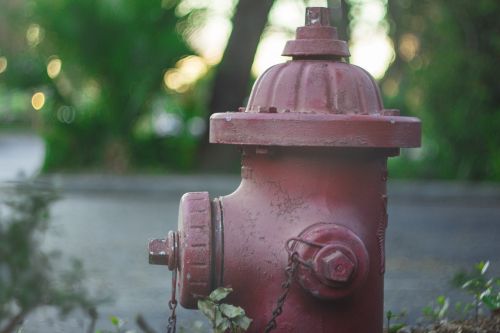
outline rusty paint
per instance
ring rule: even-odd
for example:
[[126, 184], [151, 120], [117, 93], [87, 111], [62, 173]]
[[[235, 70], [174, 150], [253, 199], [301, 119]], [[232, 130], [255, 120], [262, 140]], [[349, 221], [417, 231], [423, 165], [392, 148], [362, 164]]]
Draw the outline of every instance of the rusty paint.
[[179, 277], [178, 281], [179, 295], [179, 299], [182, 306], [188, 308], [197, 308], [197, 299], [208, 295], [214, 286], [213, 275], [213, 231], [211, 205], [208, 192], [191, 192], [184, 195], [181, 200], [179, 210]]

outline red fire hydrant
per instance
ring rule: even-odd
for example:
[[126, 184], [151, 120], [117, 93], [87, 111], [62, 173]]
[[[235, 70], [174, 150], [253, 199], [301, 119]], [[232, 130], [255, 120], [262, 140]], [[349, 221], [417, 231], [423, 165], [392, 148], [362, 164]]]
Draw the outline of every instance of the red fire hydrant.
[[[255, 83], [247, 106], [235, 112], [217, 113], [210, 118], [210, 142], [237, 145], [242, 149], [241, 185], [231, 195], [210, 199], [207, 192], [186, 193], [181, 199], [178, 231], [169, 233], [167, 239], [150, 241], [150, 261], [179, 271], [176, 287], [180, 294], [180, 304], [187, 308], [196, 308], [196, 301], [220, 286], [231, 286], [234, 290], [227, 302], [243, 307], [253, 321], [248, 332], [263, 332], [272, 328], [277, 332], [381, 333], [383, 325], [384, 236], [387, 225], [387, 158], [398, 155], [400, 147], [418, 147], [420, 143], [420, 121], [415, 118], [399, 116], [399, 111], [384, 109], [376, 82], [364, 69], [342, 61], [350, 55], [346, 42], [337, 39], [336, 29], [329, 25], [329, 11], [325, 8], [307, 8], [306, 25], [297, 29], [297, 38], [286, 44], [283, 55], [292, 57], [291, 61], [270, 67]], [[281, 315], [272, 321], [278, 297], [288, 291]]]

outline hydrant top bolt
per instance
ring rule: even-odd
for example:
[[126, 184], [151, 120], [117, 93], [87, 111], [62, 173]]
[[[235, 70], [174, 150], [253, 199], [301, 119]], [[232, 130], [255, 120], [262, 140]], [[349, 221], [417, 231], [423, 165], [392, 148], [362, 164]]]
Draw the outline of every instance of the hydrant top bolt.
[[306, 12], [305, 25], [308, 26], [314, 25], [323, 26], [330, 26], [329, 18], [330, 12], [331, 11], [327, 8], [319, 7], [308, 7], [307, 9], [306, 7]]

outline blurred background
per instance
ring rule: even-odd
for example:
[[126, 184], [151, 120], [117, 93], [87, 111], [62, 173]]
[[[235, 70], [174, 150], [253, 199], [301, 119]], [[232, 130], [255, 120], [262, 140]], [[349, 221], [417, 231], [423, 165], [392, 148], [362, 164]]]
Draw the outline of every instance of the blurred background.
[[[212, 113], [234, 110], [245, 104], [254, 80], [269, 66], [288, 60], [280, 55], [286, 41], [293, 38], [296, 27], [303, 25], [305, 6], [328, 6], [333, 9], [332, 20], [342, 39], [348, 40], [352, 56], [349, 61], [368, 70], [378, 81], [386, 108], [398, 108], [403, 115], [420, 117], [423, 123], [423, 143], [420, 149], [403, 150], [400, 157], [389, 160], [391, 178], [407, 180], [392, 182], [396, 229], [387, 237], [399, 244], [409, 228], [439, 230], [424, 248], [442, 247], [441, 240], [452, 227], [459, 242], [470, 245], [467, 253], [452, 247], [447, 259], [436, 259], [439, 249], [430, 251], [420, 265], [408, 266], [405, 260], [422, 249], [389, 255], [389, 282], [392, 275], [394, 295], [424, 289], [432, 296], [441, 283], [427, 290], [415, 276], [424, 266], [442, 279], [461, 266], [489, 258], [500, 266], [498, 246], [494, 244], [500, 232], [500, 199], [500, 107], [500, 3], [496, 0], [345, 0], [84, 0], [1, 0], [0, 5], [0, 180], [9, 188], [18, 177], [45, 181], [58, 189], [61, 199], [51, 208], [55, 230], [40, 243], [45, 249], [59, 248], [66, 254], [83, 257], [90, 276], [89, 285], [114, 291], [116, 305], [105, 305], [105, 313], [130, 317], [144, 309], [159, 328], [164, 324], [169, 284], [167, 270], [148, 267], [143, 253], [147, 238], [161, 236], [176, 224], [177, 199], [187, 190], [209, 190], [214, 194], [227, 194], [238, 184], [239, 156], [236, 148], [208, 145], [208, 119]], [[43, 313], [26, 325], [26, 332], [44, 332], [40, 325], [51, 315]], [[434, 277], [424, 281], [424, 286], [430, 286]], [[405, 210], [415, 213], [409, 220]], [[131, 286], [140, 286], [131, 295]], [[123, 276], [123, 265], [130, 267]], [[59, 332], [70, 331], [60, 326]]]
[[[255, 78], [269, 66], [287, 60], [280, 55], [285, 42], [293, 37], [295, 27], [302, 25], [305, 5], [327, 5], [327, 1], [272, 0], [164, 0], [160, 1], [106, 0], [69, 1], [59, 0], [3, 0], [0, 9], [0, 122], [2, 132], [14, 129], [35, 134], [43, 141], [42, 171], [90, 171], [140, 172], [237, 171], [238, 161], [214, 156], [207, 139], [208, 119], [211, 113], [234, 110], [243, 105]], [[368, 70], [379, 81], [386, 108], [399, 108], [404, 115], [419, 116], [423, 121], [424, 136], [422, 149], [404, 151], [402, 158], [391, 160], [392, 176], [433, 179], [500, 180], [500, 109], [499, 61], [500, 47], [499, 2], [494, 0], [460, 1], [452, 5], [445, 1], [379, 0], [337, 0], [330, 2], [341, 37], [349, 40], [352, 54], [351, 62]]]

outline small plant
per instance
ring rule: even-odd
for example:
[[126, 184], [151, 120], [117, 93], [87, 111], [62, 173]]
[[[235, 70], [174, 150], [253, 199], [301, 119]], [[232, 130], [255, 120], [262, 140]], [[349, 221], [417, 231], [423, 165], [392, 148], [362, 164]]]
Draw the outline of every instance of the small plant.
[[209, 320], [211, 322], [214, 333], [223, 333], [229, 330], [233, 333], [245, 332], [251, 324], [252, 320], [246, 316], [245, 311], [240, 307], [220, 302], [232, 292], [232, 288], [221, 288], [223, 287], [215, 289], [206, 299], [198, 300], [198, 308]]
[[487, 272], [490, 265], [490, 261], [482, 261], [475, 265], [472, 272], [461, 272], [455, 275], [453, 282], [454, 285], [465, 291], [473, 297], [472, 306], [471, 306], [474, 310], [474, 319], [477, 321], [483, 303], [493, 314], [498, 314], [500, 307], [500, 278], [497, 277], [493, 278], [487, 278]]
[[56, 270], [58, 255], [43, 250], [42, 244], [43, 236], [49, 226], [49, 206], [57, 197], [51, 188], [27, 181], [23, 181], [11, 186], [3, 187], [0, 196], [0, 333], [20, 332], [22, 324], [26, 317], [40, 307], [48, 306], [56, 309], [63, 316], [77, 309], [81, 309], [88, 314], [94, 324], [96, 316], [95, 306], [103, 300], [94, 299], [88, 295], [83, 283], [83, 267], [79, 261], [73, 260], [65, 271]]
[[[500, 315], [500, 291], [495, 292], [494, 293], [493, 288], [490, 287], [482, 293], [480, 297], [481, 301], [485, 304], [494, 315]], [[497, 287], [499, 284], [497, 279], [497, 281]]]
[[422, 311], [424, 316], [434, 322], [435, 321], [440, 321], [444, 319], [445, 318], [449, 308], [450, 303], [449, 298], [446, 297], [441, 295], [436, 298], [435, 302], [428, 306], [424, 307]]
[[110, 317], [109, 315], [109, 320], [113, 327], [114, 327], [114, 331], [106, 330], [96, 330], [95, 333], [135, 333], [137, 332], [133, 330], [129, 330], [125, 328], [125, 324], [126, 322], [122, 318], [112, 315]]
[[403, 311], [399, 313], [395, 313], [390, 310], [386, 312], [387, 326], [387, 332], [390, 333], [395, 333], [399, 331], [402, 328], [406, 326], [406, 323], [392, 323], [391, 325], [391, 321], [396, 320], [400, 320], [406, 317], [406, 315], [407, 315], [405, 311]]

